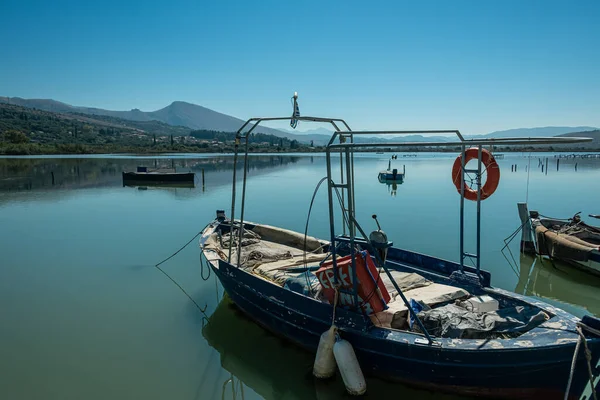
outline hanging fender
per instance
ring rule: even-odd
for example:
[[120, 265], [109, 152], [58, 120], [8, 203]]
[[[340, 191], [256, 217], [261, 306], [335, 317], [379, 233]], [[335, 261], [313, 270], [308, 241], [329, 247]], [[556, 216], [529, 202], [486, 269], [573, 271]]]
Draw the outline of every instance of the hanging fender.
[[[485, 183], [481, 189], [481, 195], [480, 199], [483, 200], [491, 196], [497, 188], [500, 180], [500, 169], [492, 154], [487, 149], [482, 149], [481, 155], [481, 159], [487, 173], [487, 178]], [[452, 180], [459, 194], [461, 193], [461, 155], [459, 155], [454, 162], [452, 170]], [[465, 150], [465, 165], [471, 160], [478, 159], [478, 147], [473, 147]], [[464, 187], [464, 197], [469, 200], [476, 201], [477, 199], [477, 189], [471, 189], [465, 182]]]

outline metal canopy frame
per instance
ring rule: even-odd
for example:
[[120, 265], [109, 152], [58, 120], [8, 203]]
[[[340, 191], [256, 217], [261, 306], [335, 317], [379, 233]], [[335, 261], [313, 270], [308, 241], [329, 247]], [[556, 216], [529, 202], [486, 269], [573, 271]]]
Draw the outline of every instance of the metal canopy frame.
[[[338, 268], [336, 254], [338, 247], [344, 243], [349, 243], [352, 266], [352, 276], [353, 288], [351, 292], [355, 311], [360, 309], [358, 298], [356, 264], [356, 246], [357, 240], [368, 248], [388, 276], [430, 344], [433, 344], [433, 340], [397, 284], [383, 261], [370, 243], [365, 232], [355, 218], [354, 153], [370, 148], [437, 147], [461, 147], [460, 229], [460, 274], [473, 283], [473, 278], [481, 281], [480, 268], [481, 264], [480, 249], [482, 153], [483, 146], [506, 145], [529, 145], [562, 144], [590, 142], [591, 138], [567, 137], [476, 139], [465, 139], [459, 130], [383, 131], [352, 131], [346, 121], [339, 118], [307, 117], [295, 116], [295, 120], [331, 124], [335, 130], [326, 147], [326, 154], [330, 232], [330, 248], [334, 272], [334, 282], [338, 285]], [[287, 117], [266, 117], [250, 118], [240, 127], [235, 136], [232, 193], [231, 221], [228, 262], [231, 263], [234, 230], [236, 187], [236, 175], [239, 147], [244, 139], [244, 155], [241, 208], [238, 233], [237, 262], [239, 268], [240, 262], [244, 219], [248, 161], [248, 147], [250, 134], [264, 121], [284, 121], [292, 119]], [[464, 252], [464, 197], [465, 173], [474, 173], [477, 190], [477, 221], [476, 254]], [[451, 142], [399, 142], [377, 143], [354, 143], [354, 135], [405, 135], [408, 134], [456, 134], [458, 141]], [[341, 205], [343, 217], [343, 236], [337, 237], [335, 229], [334, 192], [341, 188]], [[477, 168], [466, 170], [465, 165], [465, 153], [468, 146], [475, 146], [478, 150]], [[332, 152], [340, 150], [340, 182], [333, 181], [331, 158]], [[464, 271], [464, 258], [476, 259], [476, 277], [468, 277], [468, 272]], [[356, 236], [357, 229], [362, 237], [362, 240]], [[340, 130], [339, 125], [343, 125], [346, 130]], [[251, 128], [243, 132], [250, 124]]]

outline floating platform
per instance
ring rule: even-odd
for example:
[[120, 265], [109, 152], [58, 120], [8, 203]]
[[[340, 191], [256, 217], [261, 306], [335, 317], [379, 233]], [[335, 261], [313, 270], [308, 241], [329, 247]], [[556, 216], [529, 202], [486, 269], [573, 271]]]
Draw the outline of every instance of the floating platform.
[[173, 170], [153, 170], [149, 171], [144, 167], [138, 167], [137, 172], [123, 172], [122, 175], [124, 185], [138, 184], [139, 183], [146, 184], [159, 183], [157, 184], [180, 183], [194, 184], [195, 178], [195, 173], [191, 172], [176, 172]]

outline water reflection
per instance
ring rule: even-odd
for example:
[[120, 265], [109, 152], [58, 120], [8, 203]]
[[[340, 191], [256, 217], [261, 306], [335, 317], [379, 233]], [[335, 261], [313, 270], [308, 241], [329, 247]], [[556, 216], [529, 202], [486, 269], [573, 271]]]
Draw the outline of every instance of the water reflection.
[[378, 178], [379, 182], [386, 185], [388, 190], [388, 192], [392, 197], [396, 197], [397, 193], [398, 185], [399, 185], [403, 184], [404, 180], [402, 179], [394, 181], [382, 179]]
[[[175, 168], [178, 172], [191, 171], [200, 176], [203, 169], [206, 173], [207, 183], [228, 183], [231, 179], [231, 172], [226, 175], [230, 177], [227, 182], [221, 175], [216, 179], [210, 179], [209, 174], [233, 170], [233, 158], [229, 156], [213, 156], [198, 158], [99, 158], [95, 157], [69, 158], [0, 158], [0, 191], [16, 191], [41, 189], [76, 188], [118, 186], [122, 185], [122, 171], [135, 171], [138, 166], [144, 166], [154, 168]], [[300, 160], [301, 156], [283, 155], [261, 155], [249, 157], [249, 172], [265, 170], [296, 163]], [[238, 163], [238, 168], [242, 168], [242, 163]]]
[[552, 299], [576, 305], [584, 308], [594, 315], [600, 315], [600, 304], [598, 300], [598, 289], [600, 285], [600, 278], [586, 273], [560, 261], [552, 261], [529, 255], [520, 254], [520, 263], [519, 279], [515, 289], [516, 293]]
[[[179, 198], [193, 197], [213, 188], [231, 184], [233, 164], [233, 158], [229, 156], [211, 156], [195, 158], [165, 158], [159, 157], [139, 158], [101, 157], [63, 158], [0, 158], [0, 204], [13, 201], [19, 201], [39, 198], [41, 193], [45, 193], [44, 198], [64, 197], [73, 194], [74, 190], [97, 188], [115, 188], [124, 186], [138, 190], [157, 189], [161, 188]], [[153, 184], [146, 182], [123, 182], [122, 172], [136, 170], [139, 165], [154, 168], [173, 168], [178, 172], [192, 172], [196, 174], [195, 183]], [[278, 168], [286, 168], [299, 162], [303, 157], [291, 155], [252, 155], [249, 159], [248, 176], [254, 176], [269, 172]], [[242, 169], [243, 163], [238, 162], [238, 168]], [[310, 162], [304, 157], [304, 162]], [[54, 196], [47, 195], [54, 192]]]
[[[222, 384], [222, 398], [239, 400], [243, 398], [244, 386], [251, 389], [266, 400], [302, 400], [307, 399], [330, 400], [350, 397], [346, 392], [340, 376], [324, 381], [315, 380], [312, 376], [313, 355], [298, 348], [262, 329], [246, 317], [236, 308], [228, 297], [224, 297], [201, 331], [210, 346], [220, 352], [221, 366], [231, 374]], [[414, 389], [401, 385], [367, 378], [368, 390], [363, 398], [376, 399], [395, 397], [433, 399], [458, 399], [458, 397]]]

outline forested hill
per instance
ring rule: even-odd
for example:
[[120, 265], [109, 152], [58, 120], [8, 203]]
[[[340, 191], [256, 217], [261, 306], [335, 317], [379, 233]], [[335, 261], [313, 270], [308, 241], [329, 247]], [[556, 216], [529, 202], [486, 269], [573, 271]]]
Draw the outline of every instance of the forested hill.
[[[0, 154], [92, 153], [123, 152], [165, 152], [169, 151], [192, 152], [227, 152], [233, 150], [234, 133], [209, 131], [192, 131], [188, 128], [180, 126], [173, 126], [157, 121], [132, 121], [110, 116], [89, 115], [78, 113], [57, 113], [0, 103]], [[252, 151], [286, 151], [307, 148], [296, 141], [260, 133], [251, 136]]]

